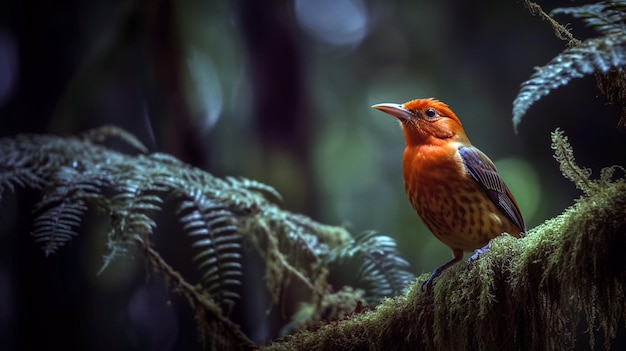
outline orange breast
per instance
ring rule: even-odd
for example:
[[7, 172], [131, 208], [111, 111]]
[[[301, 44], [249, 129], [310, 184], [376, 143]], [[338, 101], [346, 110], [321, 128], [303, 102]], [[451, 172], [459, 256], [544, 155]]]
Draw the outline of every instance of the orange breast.
[[456, 147], [424, 146], [406, 147], [403, 160], [403, 170], [405, 190], [413, 207], [425, 224], [437, 238], [452, 249], [459, 249], [465, 251], [472, 251], [487, 244], [489, 240], [505, 232], [519, 237], [520, 231], [495, 205], [476, 181], [466, 172]]

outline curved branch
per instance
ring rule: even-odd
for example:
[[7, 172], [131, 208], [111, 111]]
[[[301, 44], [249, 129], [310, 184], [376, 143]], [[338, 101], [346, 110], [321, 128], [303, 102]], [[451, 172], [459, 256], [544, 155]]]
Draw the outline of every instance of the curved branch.
[[[618, 322], [626, 317], [626, 257], [623, 253], [626, 249], [626, 182], [605, 183], [595, 192], [581, 199], [562, 214], [529, 231], [525, 237], [518, 239], [505, 235], [493, 240], [489, 251], [481, 257], [468, 269], [463, 265], [457, 265], [442, 274], [430, 295], [419, 290], [420, 283], [428, 276], [424, 274], [413, 283], [406, 294], [383, 302], [373, 310], [339, 321], [331, 322], [311, 331], [303, 331], [285, 340], [268, 345], [264, 350], [340, 350], [373, 349], [399, 350], [410, 349], [438, 350], [445, 349], [487, 350], [504, 349], [573, 349], [575, 341], [575, 332], [581, 318], [586, 322], [589, 331], [600, 329], [604, 331], [605, 348], [609, 348], [611, 338], [615, 336]], [[590, 345], [594, 345], [594, 334], [590, 331]]]

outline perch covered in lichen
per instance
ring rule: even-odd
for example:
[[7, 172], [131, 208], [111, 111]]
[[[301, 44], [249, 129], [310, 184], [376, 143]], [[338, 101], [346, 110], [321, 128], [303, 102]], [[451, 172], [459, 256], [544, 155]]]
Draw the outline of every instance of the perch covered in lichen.
[[589, 345], [594, 346], [594, 332], [598, 327], [603, 331], [606, 350], [626, 315], [626, 209], [626, 183], [623, 179], [611, 180], [615, 167], [603, 169], [600, 179], [589, 179], [590, 172], [577, 166], [566, 138], [557, 130], [553, 135], [553, 144], [564, 175], [584, 191], [585, 195], [562, 214], [529, 231], [525, 237], [517, 239], [504, 235], [493, 240], [490, 250], [468, 269], [459, 265], [442, 274], [431, 295], [420, 292], [419, 285], [426, 275], [419, 278], [404, 295], [383, 301], [378, 307], [349, 319], [325, 324], [314, 330], [300, 332], [286, 340], [269, 345], [266, 350], [340, 350], [373, 349], [401, 350], [408, 349], [448, 350], [545, 349], [573, 349], [575, 342], [576, 329], [582, 317], [589, 333]]

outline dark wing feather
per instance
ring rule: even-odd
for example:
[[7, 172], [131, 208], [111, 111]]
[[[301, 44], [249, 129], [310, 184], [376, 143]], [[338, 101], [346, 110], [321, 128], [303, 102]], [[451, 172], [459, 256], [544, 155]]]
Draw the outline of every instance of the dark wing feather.
[[459, 148], [459, 153], [464, 164], [467, 170], [474, 180], [476, 180], [485, 191], [488, 196], [496, 205], [513, 223], [519, 227], [522, 232], [526, 230], [523, 218], [519, 209], [513, 197], [508, 188], [496, 170], [495, 166], [487, 156], [475, 147], [470, 146]]

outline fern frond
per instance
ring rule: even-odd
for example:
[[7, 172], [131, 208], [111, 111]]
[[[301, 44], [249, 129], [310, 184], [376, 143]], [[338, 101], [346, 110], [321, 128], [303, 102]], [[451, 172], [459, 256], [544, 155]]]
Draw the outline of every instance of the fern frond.
[[100, 127], [88, 130], [80, 134], [81, 138], [92, 143], [101, 144], [108, 139], [112, 137], [117, 137], [124, 141], [129, 145], [143, 153], [148, 153], [147, 147], [141, 143], [137, 137], [125, 130], [114, 125], [105, 125]]
[[354, 282], [349, 280], [345, 283], [355, 288], [362, 288], [365, 292], [365, 300], [372, 306], [377, 305], [384, 297], [392, 297], [403, 293], [408, 285], [415, 277], [409, 270], [409, 263], [399, 256], [396, 245], [395, 240], [387, 236], [381, 236], [371, 230], [358, 235], [351, 241], [331, 251], [324, 263], [334, 269], [340, 269], [347, 267], [353, 271]]
[[535, 72], [526, 82], [522, 83], [520, 91], [513, 103], [513, 123], [516, 130], [528, 108], [542, 97], [561, 86], [568, 84], [573, 78], [579, 78], [597, 71], [605, 73], [612, 67], [623, 68], [626, 64], [626, 32], [587, 40], [579, 46], [567, 49]]
[[16, 187], [41, 189], [45, 183], [41, 176], [37, 165], [33, 165], [23, 154], [24, 148], [21, 144], [19, 139], [10, 139], [0, 144], [0, 200], [2, 199], [4, 191], [7, 190], [14, 192]]
[[81, 201], [70, 200], [69, 198], [54, 205], [39, 215], [34, 221], [32, 234], [35, 238], [35, 242], [42, 244], [44, 252], [47, 256], [54, 252], [60, 247], [77, 235], [76, 228], [79, 227], [82, 217], [87, 209], [87, 206]]
[[566, 49], [542, 67], [537, 68], [536, 72], [526, 81], [522, 84], [519, 92], [513, 103], [513, 124], [516, 132], [523, 116], [532, 104], [559, 87], [568, 84], [572, 79], [599, 72], [605, 74], [612, 69], [622, 70], [626, 65], [626, 3], [622, 2], [602, 2], [595, 4], [569, 8], [560, 8], [553, 10], [553, 13], [569, 14], [582, 19], [588, 25], [599, 31], [603, 35], [600, 37], [588, 39], [572, 47]]
[[154, 182], [151, 173], [139, 165], [122, 167], [118, 166], [113, 181], [117, 193], [110, 198], [105, 200], [103, 206], [109, 214], [111, 219], [111, 226], [107, 234], [109, 253], [105, 255], [103, 265], [100, 270], [101, 273], [114, 258], [121, 254], [125, 254], [135, 241], [142, 242], [144, 236], [151, 235], [157, 225], [152, 216], [161, 210], [164, 199], [158, 193], [166, 191], [166, 188]]
[[13, 168], [0, 166], [0, 201], [3, 197], [3, 194], [6, 189], [11, 192], [15, 192], [15, 187], [28, 188], [41, 189], [44, 182], [37, 174], [35, 170], [27, 168]]
[[35, 242], [41, 244], [46, 256], [51, 254], [78, 234], [75, 230], [79, 226], [83, 216], [87, 209], [86, 200], [99, 197], [102, 189], [108, 185], [107, 180], [102, 178], [102, 167], [83, 172], [73, 167], [60, 167], [51, 177], [51, 186], [44, 188], [42, 200], [35, 205], [34, 212], [39, 213], [34, 221], [32, 234], [35, 238]]
[[[344, 282], [340, 285], [330, 284], [327, 263], [335, 265], [342, 260], [353, 261], [358, 283], [366, 288], [369, 301], [373, 304], [385, 296], [396, 295], [412, 277], [406, 270], [407, 262], [399, 258], [393, 240], [375, 235], [353, 238], [345, 228], [321, 224], [306, 216], [284, 211], [272, 201], [281, 197], [274, 188], [259, 182], [243, 178], [220, 179], [166, 154], [126, 155], [96, 144], [111, 136], [120, 137], [133, 145], [141, 144], [113, 127], [83, 133], [82, 138], [26, 135], [0, 139], [0, 190], [13, 190], [17, 185], [41, 189], [41, 199], [35, 207], [35, 222], [33, 233], [36, 242], [42, 245], [47, 254], [52, 253], [77, 235], [86, 212], [92, 209], [107, 216], [109, 222], [106, 231], [108, 252], [104, 258], [103, 270], [119, 255], [138, 247], [157, 271], [166, 275], [176, 291], [182, 292], [196, 311], [198, 323], [209, 338], [220, 338], [219, 334], [229, 328], [231, 340], [247, 340], [237, 327], [227, 323], [229, 309], [239, 297], [239, 286], [242, 282], [242, 255], [257, 254], [265, 261], [265, 286], [274, 304], [271, 308], [287, 314], [293, 313], [293, 305], [279, 303], [286, 292], [303, 291], [291, 302], [310, 304], [314, 310], [310, 315], [309, 323], [343, 315], [353, 309], [352, 304], [364, 296], [364, 290]], [[169, 208], [164, 205], [173, 205], [184, 234], [190, 239], [196, 265], [201, 276], [199, 285], [189, 284], [180, 273], [163, 259], [150, 238], [156, 230], [158, 215]], [[330, 253], [350, 241], [352, 246], [345, 246], [344, 258]], [[257, 253], [242, 250], [244, 245]]]
[[235, 219], [234, 214], [213, 199], [209, 198], [198, 188], [187, 192], [185, 199], [180, 203], [177, 214], [187, 235], [196, 238], [192, 246], [202, 250], [192, 259], [198, 262], [198, 268], [203, 271], [202, 284], [205, 289], [214, 300], [226, 305], [232, 305], [239, 296], [232, 288], [241, 284], [242, 269], [241, 260], [241, 236], [233, 223]]
[[577, 7], [561, 8], [554, 9], [550, 14], [567, 14], [583, 20], [587, 26], [591, 27], [600, 32], [606, 34], [624, 34], [626, 31], [626, 2], [622, 1], [604, 1], [593, 4], [589, 4]]
[[279, 192], [272, 187], [268, 185], [255, 180], [253, 180], [241, 177], [233, 177], [229, 176], [224, 178], [233, 186], [242, 188], [262, 194], [269, 194], [278, 200], [282, 201], [282, 197]]

